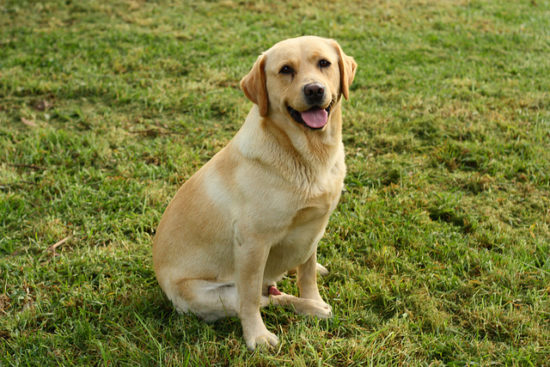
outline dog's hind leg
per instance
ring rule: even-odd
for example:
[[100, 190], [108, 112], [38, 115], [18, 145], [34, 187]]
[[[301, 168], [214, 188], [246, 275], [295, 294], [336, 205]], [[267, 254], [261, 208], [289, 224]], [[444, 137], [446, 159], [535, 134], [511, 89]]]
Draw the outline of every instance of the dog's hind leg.
[[207, 280], [195, 279], [182, 279], [173, 283], [171, 289], [166, 290], [166, 294], [179, 312], [191, 312], [207, 321], [213, 321], [225, 317], [237, 316], [239, 304], [237, 291], [234, 283], [226, 282], [219, 282]]
[[[323, 276], [325, 276], [329, 274], [329, 270], [326, 267], [319, 263], [317, 263], [316, 266], [316, 270], [318, 275]], [[297, 268], [293, 268], [286, 273], [289, 275], [295, 275], [297, 272]]]

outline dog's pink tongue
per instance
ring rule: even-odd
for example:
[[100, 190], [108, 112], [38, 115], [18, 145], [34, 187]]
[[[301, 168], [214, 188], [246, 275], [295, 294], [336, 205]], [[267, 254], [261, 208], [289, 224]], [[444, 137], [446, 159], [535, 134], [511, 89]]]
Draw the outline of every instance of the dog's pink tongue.
[[309, 127], [314, 128], [320, 128], [326, 125], [328, 118], [328, 112], [324, 109], [312, 109], [312, 110], [301, 112], [301, 116], [304, 121]]

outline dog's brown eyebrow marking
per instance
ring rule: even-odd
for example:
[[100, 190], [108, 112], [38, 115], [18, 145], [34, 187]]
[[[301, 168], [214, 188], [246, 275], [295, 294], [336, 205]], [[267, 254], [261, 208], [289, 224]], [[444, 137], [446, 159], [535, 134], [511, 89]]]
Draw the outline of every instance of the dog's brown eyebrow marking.
[[331, 64], [334, 63], [333, 57], [330, 56], [323, 52], [315, 52], [313, 53], [308, 58], [308, 62], [310, 62], [316, 64], [319, 60], [324, 59], [330, 62]]
[[308, 61], [314, 61], [320, 59], [320, 58], [324, 58], [328, 59], [329, 57], [326, 52], [321, 51], [317, 50], [318, 51], [312, 51], [308, 56]]

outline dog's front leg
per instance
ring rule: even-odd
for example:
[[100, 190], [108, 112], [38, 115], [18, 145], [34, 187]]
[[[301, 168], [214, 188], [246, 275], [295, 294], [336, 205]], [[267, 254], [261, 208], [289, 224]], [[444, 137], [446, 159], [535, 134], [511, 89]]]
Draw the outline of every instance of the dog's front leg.
[[260, 303], [264, 271], [270, 248], [263, 240], [247, 241], [235, 244], [235, 248], [234, 252], [235, 258], [236, 283], [239, 299], [239, 315], [242, 325], [244, 338], [247, 346], [250, 350], [254, 350], [257, 345], [261, 345], [274, 346], [278, 344], [278, 339], [276, 335], [268, 331], [263, 322], [260, 312]]

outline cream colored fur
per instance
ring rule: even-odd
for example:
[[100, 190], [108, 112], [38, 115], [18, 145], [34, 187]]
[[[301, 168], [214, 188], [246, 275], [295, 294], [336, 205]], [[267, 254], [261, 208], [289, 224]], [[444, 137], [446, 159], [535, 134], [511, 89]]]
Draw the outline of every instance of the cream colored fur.
[[[239, 316], [246, 344], [250, 350], [261, 344], [276, 346], [278, 338], [264, 327], [259, 308], [268, 304], [292, 305], [297, 312], [324, 318], [331, 316], [331, 308], [319, 295], [316, 278], [316, 269], [327, 271], [316, 262], [317, 245], [323, 234], [331, 213], [339, 200], [345, 174], [344, 150], [341, 138], [341, 96], [347, 98], [356, 67], [354, 59], [346, 55], [335, 41], [318, 37], [306, 36], [279, 42], [261, 55], [248, 75], [243, 78], [241, 85], [247, 97], [255, 103], [240, 130], [231, 141], [181, 187], [165, 211], [154, 238], [153, 257], [156, 276], [162, 289], [180, 312], [192, 312], [206, 320], [229, 316]], [[299, 112], [310, 109], [303, 95], [304, 85], [312, 82], [320, 83], [327, 89], [322, 108], [332, 105], [327, 124], [320, 130], [313, 130], [293, 120], [286, 107], [290, 106]], [[266, 289], [281, 279], [285, 273], [296, 269], [300, 298], [286, 294], [269, 296]], [[280, 70], [283, 65], [292, 65], [295, 75], [281, 74]], [[331, 63], [329, 67], [319, 68], [319, 59], [325, 59]]]

